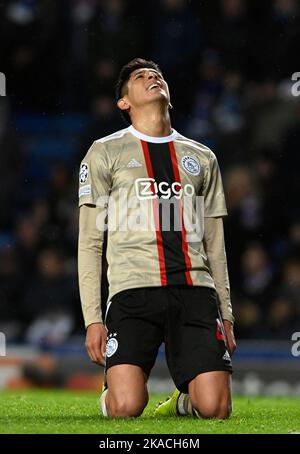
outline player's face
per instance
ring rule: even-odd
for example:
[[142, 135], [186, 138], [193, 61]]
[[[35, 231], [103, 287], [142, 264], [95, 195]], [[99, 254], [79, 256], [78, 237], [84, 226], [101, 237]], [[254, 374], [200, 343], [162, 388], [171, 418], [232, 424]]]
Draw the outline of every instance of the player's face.
[[155, 70], [147, 68], [141, 68], [132, 72], [130, 76], [129, 80], [127, 84], [127, 98], [131, 106], [141, 106], [147, 103], [160, 100], [168, 105], [170, 100], [170, 98], [168, 86], [162, 75]]

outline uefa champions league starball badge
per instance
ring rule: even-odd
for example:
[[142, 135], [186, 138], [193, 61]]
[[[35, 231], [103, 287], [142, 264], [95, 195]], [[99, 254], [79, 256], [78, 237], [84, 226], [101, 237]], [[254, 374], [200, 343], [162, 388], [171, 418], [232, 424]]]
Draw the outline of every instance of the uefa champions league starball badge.
[[89, 168], [87, 163], [82, 163], [80, 167], [79, 178], [80, 184], [84, 184], [87, 180], [89, 171]]

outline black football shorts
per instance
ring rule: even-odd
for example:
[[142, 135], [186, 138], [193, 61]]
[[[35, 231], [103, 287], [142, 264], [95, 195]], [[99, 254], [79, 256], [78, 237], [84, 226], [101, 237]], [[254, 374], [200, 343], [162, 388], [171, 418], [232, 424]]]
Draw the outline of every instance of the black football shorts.
[[150, 287], [125, 290], [115, 295], [108, 304], [106, 316], [106, 325], [108, 330], [106, 350], [106, 370], [115, 365], [124, 364], [132, 364], [141, 367], [148, 376], [155, 362], [160, 345], [165, 342], [166, 359], [172, 377], [177, 388], [183, 392], [188, 392], [188, 383], [199, 374], [212, 371], [225, 371], [232, 372], [231, 359], [226, 348], [223, 327], [219, 313], [216, 293], [213, 289], [205, 287], [171, 286], [167, 287]]

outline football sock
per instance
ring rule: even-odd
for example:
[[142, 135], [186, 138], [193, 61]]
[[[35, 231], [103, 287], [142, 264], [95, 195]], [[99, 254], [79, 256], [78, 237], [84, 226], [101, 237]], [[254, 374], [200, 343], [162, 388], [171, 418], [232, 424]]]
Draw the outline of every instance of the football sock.
[[181, 393], [178, 399], [177, 406], [177, 408], [179, 415], [185, 416], [189, 415], [194, 417], [201, 418], [201, 417], [197, 410], [193, 408], [188, 394]]
[[104, 417], [108, 417], [107, 408], [106, 409], [106, 404], [105, 400], [108, 389], [107, 389], [101, 394], [100, 401], [100, 405], [102, 412], [102, 413]]
[[193, 415], [193, 411], [190, 399], [188, 394], [181, 393], [179, 396], [177, 404], [177, 407], [179, 415]]

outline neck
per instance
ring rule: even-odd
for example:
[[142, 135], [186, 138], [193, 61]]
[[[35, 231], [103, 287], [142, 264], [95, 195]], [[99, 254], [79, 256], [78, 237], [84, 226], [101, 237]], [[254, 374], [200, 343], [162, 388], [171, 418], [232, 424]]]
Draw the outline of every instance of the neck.
[[169, 113], [168, 110], [162, 109], [160, 105], [156, 109], [152, 106], [145, 107], [144, 105], [142, 110], [137, 109], [131, 119], [133, 127], [140, 132], [146, 135], [154, 137], [162, 137], [170, 135], [172, 131]]

